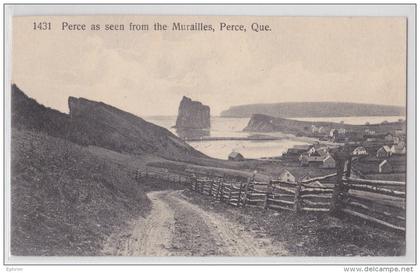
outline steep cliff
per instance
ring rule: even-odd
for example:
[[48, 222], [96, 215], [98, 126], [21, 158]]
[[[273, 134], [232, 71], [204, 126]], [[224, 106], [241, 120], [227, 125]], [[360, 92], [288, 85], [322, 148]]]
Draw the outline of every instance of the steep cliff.
[[24, 94], [15, 84], [12, 88], [12, 127], [20, 129], [28, 129], [68, 140], [77, 144], [98, 146], [119, 152], [134, 154], [155, 154], [170, 159], [187, 161], [194, 157], [207, 157], [183, 141], [168, 130], [148, 122], [139, 117], [106, 104], [81, 98], [70, 97], [68, 102], [70, 111], [69, 115], [41, 105]]
[[202, 103], [197, 101], [193, 101], [189, 98], [184, 96], [181, 101], [179, 107], [178, 111], [178, 115], [175, 127], [181, 129], [206, 129], [210, 128], [210, 107], [202, 104]]
[[85, 137], [91, 144], [122, 152], [135, 154], [150, 153], [160, 155], [167, 158], [185, 160], [190, 157], [203, 155], [177, 137], [168, 130], [148, 122], [134, 115], [103, 103], [91, 101], [86, 99], [69, 97], [69, 101], [70, 117], [76, 127], [75, 130], [79, 132], [83, 132]]

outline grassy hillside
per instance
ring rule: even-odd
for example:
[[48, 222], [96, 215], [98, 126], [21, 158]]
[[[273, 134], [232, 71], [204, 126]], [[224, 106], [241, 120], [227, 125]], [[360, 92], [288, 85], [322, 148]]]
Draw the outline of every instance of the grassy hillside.
[[12, 211], [11, 250], [13, 255], [97, 255], [103, 239], [116, 229], [123, 228], [127, 220], [147, 213], [150, 208], [150, 202], [142, 189], [132, 177], [133, 170], [127, 167], [102, 158], [90, 152], [88, 148], [61, 139], [31, 131], [19, 130], [12, 130], [12, 164], [11, 193]]
[[354, 103], [334, 102], [287, 102], [285, 103], [250, 104], [246, 105], [234, 106], [222, 112], [220, 116], [227, 117], [250, 117], [254, 114], [263, 114], [278, 117], [337, 117], [360, 116], [400, 116], [405, 115], [405, 108], [398, 106]]

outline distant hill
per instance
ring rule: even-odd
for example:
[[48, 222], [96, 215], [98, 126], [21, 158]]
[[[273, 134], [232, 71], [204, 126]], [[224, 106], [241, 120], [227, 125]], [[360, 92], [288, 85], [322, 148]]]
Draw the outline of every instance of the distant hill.
[[221, 113], [221, 117], [250, 117], [254, 114], [263, 114], [275, 117], [337, 117], [360, 116], [401, 116], [405, 114], [405, 107], [384, 105], [337, 102], [286, 102], [284, 103], [260, 104], [256, 104], [233, 106]]
[[134, 154], [155, 154], [169, 159], [180, 160], [189, 160], [193, 157], [207, 157], [187, 144], [168, 130], [148, 122], [141, 118], [101, 102], [96, 102], [81, 98], [69, 97], [69, 104], [70, 114], [66, 114], [44, 106], [29, 97], [15, 85], [12, 85], [12, 126], [19, 129], [32, 130], [68, 140], [78, 144], [98, 146], [119, 152]]

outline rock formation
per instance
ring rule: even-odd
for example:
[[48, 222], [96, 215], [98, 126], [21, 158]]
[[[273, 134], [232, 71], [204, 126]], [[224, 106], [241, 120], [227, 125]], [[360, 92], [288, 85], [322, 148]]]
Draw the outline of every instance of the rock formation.
[[181, 129], [206, 129], [210, 128], [210, 107], [202, 104], [202, 103], [197, 101], [193, 101], [189, 98], [184, 96], [181, 101], [179, 107], [178, 111], [178, 115], [175, 127]]
[[101, 102], [92, 101], [82, 98], [70, 97], [68, 101], [69, 105], [69, 114], [62, 113], [42, 105], [25, 95], [17, 86], [12, 85], [12, 127], [24, 130], [32, 130], [68, 140], [74, 143], [84, 145], [92, 145], [120, 152], [134, 154], [153, 154], [170, 159], [188, 161], [195, 157], [207, 157], [187, 144], [168, 130], [148, 122], [137, 116]]

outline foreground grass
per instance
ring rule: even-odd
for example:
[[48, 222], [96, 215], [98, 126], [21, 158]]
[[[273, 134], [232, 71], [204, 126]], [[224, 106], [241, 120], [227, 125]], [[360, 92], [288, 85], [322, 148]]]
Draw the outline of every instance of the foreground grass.
[[12, 138], [11, 215], [11, 247], [12, 255], [52, 255], [56, 256], [73, 255], [77, 256], [98, 255], [104, 239], [113, 231], [123, 228], [128, 220], [141, 215], [145, 216], [150, 209], [150, 201], [146, 196], [143, 188], [134, 181], [131, 168], [91, 153], [87, 147], [83, 147], [61, 139], [28, 131], [13, 130]]

